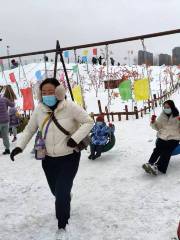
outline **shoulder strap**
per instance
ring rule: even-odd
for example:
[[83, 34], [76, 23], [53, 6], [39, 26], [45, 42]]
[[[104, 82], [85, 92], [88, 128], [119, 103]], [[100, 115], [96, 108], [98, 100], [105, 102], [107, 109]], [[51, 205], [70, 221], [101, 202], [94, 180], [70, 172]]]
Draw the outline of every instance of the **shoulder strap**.
[[55, 117], [53, 113], [52, 115], [52, 120], [60, 131], [61, 131], [66, 135], [70, 135], [70, 133], [61, 126]]
[[48, 114], [43, 121], [43, 123], [42, 123], [40, 131], [42, 132], [44, 127], [46, 123], [51, 117], [51, 116], [52, 115]]

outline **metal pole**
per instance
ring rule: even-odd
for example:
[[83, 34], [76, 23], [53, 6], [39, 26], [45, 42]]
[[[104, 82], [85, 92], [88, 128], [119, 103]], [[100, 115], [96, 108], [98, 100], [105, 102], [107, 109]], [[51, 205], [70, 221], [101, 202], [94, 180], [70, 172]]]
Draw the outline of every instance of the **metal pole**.
[[[74, 51], [75, 64], [79, 64], [77, 62], [77, 54], [75, 48]], [[76, 75], [77, 77], [77, 84], [79, 84], [79, 68], [78, 66], [78, 71]]]
[[74, 99], [70, 83], [66, 68], [64, 60], [62, 53], [62, 51], [60, 47], [59, 41], [57, 41], [57, 50], [59, 51], [56, 53], [60, 55], [60, 59], [62, 63], [63, 67], [67, 82], [68, 86], [72, 101], [74, 101]]
[[58, 52], [57, 53], [58, 47], [58, 42], [56, 42], [56, 52], [55, 57], [54, 70], [54, 78], [56, 78], [57, 68]]
[[[7, 56], [10, 56], [10, 54], [9, 50], [10, 46], [7, 46]], [[9, 70], [11, 68], [10, 63], [10, 58], [8, 58], [8, 64]]]

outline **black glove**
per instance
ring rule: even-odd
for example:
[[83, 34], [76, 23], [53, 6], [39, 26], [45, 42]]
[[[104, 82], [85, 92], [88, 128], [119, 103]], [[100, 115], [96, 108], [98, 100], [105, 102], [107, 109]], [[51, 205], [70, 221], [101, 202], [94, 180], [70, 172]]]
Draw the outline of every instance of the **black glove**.
[[14, 160], [14, 156], [20, 153], [22, 153], [22, 149], [18, 147], [17, 147], [15, 148], [14, 148], [10, 154], [10, 157], [13, 162]]
[[73, 148], [74, 148], [78, 145], [77, 144], [72, 138], [70, 138], [67, 143], [67, 146]]

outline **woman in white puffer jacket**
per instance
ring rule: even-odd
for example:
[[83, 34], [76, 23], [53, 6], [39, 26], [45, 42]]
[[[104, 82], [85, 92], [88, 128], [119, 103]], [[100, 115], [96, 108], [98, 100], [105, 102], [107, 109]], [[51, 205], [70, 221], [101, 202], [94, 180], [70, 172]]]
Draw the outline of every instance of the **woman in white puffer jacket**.
[[180, 121], [179, 112], [174, 103], [172, 100], [168, 100], [164, 102], [163, 107], [163, 111], [156, 121], [156, 116], [154, 115], [152, 116], [151, 121], [151, 127], [155, 130], [157, 131], [157, 137], [156, 146], [150, 158], [148, 163], [142, 165], [143, 169], [148, 173], [151, 173], [155, 175], [157, 175], [158, 171], [165, 174], [167, 170], [170, 158], [173, 151], [178, 145], [180, 140]]
[[[42, 162], [42, 166], [46, 176], [50, 189], [56, 200], [55, 204], [56, 206], [56, 216], [58, 220], [58, 225], [59, 231], [63, 232], [70, 217], [70, 203], [71, 199], [70, 194], [73, 183], [73, 181], [78, 169], [80, 157], [80, 153], [74, 150], [77, 146], [78, 143], [86, 137], [92, 128], [93, 124], [93, 120], [89, 116], [85, 110], [73, 102], [65, 99], [65, 90], [56, 79], [50, 78], [43, 81], [40, 86], [40, 92], [42, 100], [33, 113], [30, 120], [17, 144], [16, 148], [11, 153], [11, 158], [14, 162], [14, 156], [22, 152], [32, 137], [37, 131], [38, 127], [40, 130], [46, 117], [53, 112], [56, 119], [61, 126], [70, 133], [70, 137], [65, 134], [57, 127], [53, 121], [50, 122], [45, 141], [45, 144], [47, 153], [45, 158]], [[46, 128], [47, 122], [43, 129], [42, 134], [44, 137], [44, 132]]]

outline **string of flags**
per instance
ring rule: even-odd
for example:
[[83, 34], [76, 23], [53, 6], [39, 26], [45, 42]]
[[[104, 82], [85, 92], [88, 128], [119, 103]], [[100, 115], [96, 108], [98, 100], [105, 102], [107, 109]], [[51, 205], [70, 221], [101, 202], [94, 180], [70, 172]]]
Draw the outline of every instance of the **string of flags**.
[[[134, 81], [133, 87], [134, 99], [137, 101], [148, 100], [150, 97], [149, 80], [146, 78], [142, 78], [144, 79], [139, 79]], [[131, 80], [126, 80], [119, 84], [119, 92], [122, 100], [127, 100], [125, 101], [132, 99], [132, 87]]]

